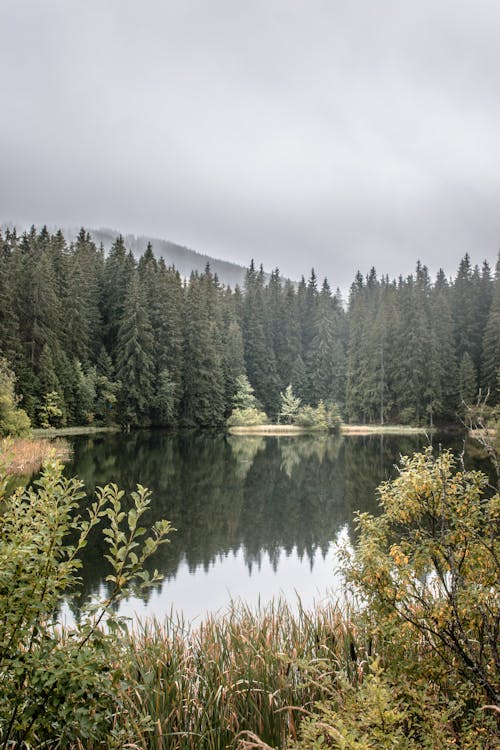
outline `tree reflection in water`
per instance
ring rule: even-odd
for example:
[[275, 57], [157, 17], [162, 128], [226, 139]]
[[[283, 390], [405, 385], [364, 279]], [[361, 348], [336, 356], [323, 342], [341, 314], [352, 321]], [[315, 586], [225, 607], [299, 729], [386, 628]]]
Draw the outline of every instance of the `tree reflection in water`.
[[[420, 436], [356, 436], [342, 437], [316, 435], [268, 437], [198, 434], [173, 434], [157, 431], [147, 431], [128, 434], [110, 434], [74, 439], [74, 457], [66, 472], [81, 477], [90, 493], [98, 485], [113, 481], [128, 492], [140, 483], [150, 488], [153, 494], [152, 508], [148, 522], [167, 517], [177, 530], [150, 563], [170, 579], [174, 579], [182, 563], [192, 572], [201, 567], [207, 571], [215, 563], [243, 555], [247, 569], [251, 571], [260, 566], [266, 556], [277, 570], [282, 555], [296, 554], [310, 567], [318, 552], [324, 557], [339, 532], [346, 526], [351, 540], [354, 534], [353, 517], [355, 510], [377, 512], [376, 486], [394, 474], [399, 456], [422, 448], [428, 442]], [[103, 565], [104, 546], [97, 536], [83, 552], [82, 595], [89, 595], [102, 587], [106, 571]]]

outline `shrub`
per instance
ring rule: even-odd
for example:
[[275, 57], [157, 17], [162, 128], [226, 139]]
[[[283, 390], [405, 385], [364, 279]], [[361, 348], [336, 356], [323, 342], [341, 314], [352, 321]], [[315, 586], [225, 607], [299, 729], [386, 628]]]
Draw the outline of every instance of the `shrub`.
[[344, 673], [335, 674], [326, 699], [317, 703], [303, 726], [298, 748], [349, 748], [360, 750], [371, 748], [423, 748], [462, 747], [494, 750], [498, 737], [498, 707], [500, 699], [500, 646], [498, 635], [500, 604], [500, 496], [488, 489], [488, 478], [479, 472], [458, 470], [453, 456], [447, 451], [434, 458], [431, 450], [403, 459], [399, 477], [380, 486], [382, 513], [376, 517], [365, 513], [358, 516], [359, 540], [355, 551], [345, 551], [347, 582], [363, 603], [357, 621], [364, 627], [381, 658], [352, 654], [361, 677], [347, 680]]
[[30, 433], [30, 421], [28, 416], [25, 411], [17, 406], [18, 400], [15, 394], [15, 375], [10, 369], [6, 360], [0, 357], [0, 436], [24, 437]]
[[263, 424], [267, 424], [268, 418], [266, 414], [256, 408], [247, 408], [243, 409], [234, 409], [227, 421], [227, 426], [251, 426]]
[[360, 538], [356, 556], [350, 559], [348, 570], [349, 581], [356, 586], [377, 622], [392, 632], [405, 632], [405, 637], [420, 642], [424, 656], [440, 659], [443, 668], [454, 671], [457, 680], [469, 681], [493, 703], [500, 703], [500, 643], [498, 639], [498, 613], [500, 609], [500, 495], [487, 497], [488, 477], [477, 471], [456, 471], [456, 461], [449, 451], [434, 458], [430, 449], [411, 458], [403, 458], [400, 476], [380, 486], [382, 514], [377, 517], [362, 513], [358, 520]]
[[320, 401], [317, 407], [305, 406], [299, 409], [295, 418], [295, 423], [299, 426], [315, 430], [322, 431], [339, 432], [341, 424], [341, 420], [335, 404], [330, 404], [326, 407], [323, 401]]
[[337, 406], [334, 402], [329, 402], [326, 406], [326, 418], [329, 431], [336, 434], [340, 432], [342, 424], [342, 420]]
[[311, 406], [308, 405], [301, 408], [297, 413], [295, 419], [295, 423], [299, 426], [304, 427], [311, 428], [316, 426], [316, 410]]
[[[101, 742], [107, 747], [122, 746], [126, 723], [120, 732], [114, 729], [114, 716], [123, 709], [124, 677], [120, 666], [121, 646], [113, 634], [123, 624], [109, 610], [123, 597], [159, 581], [156, 571], [151, 577], [143, 569], [144, 563], [166, 539], [170, 527], [166, 520], [155, 525], [150, 536], [140, 541], [146, 531], [138, 524], [149, 505], [149, 492], [139, 485], [127, 514], [122, 507], [123, 493], [113, 484], [99, 489], [85, 519], [75, 514], [83, 495], [81, 482], [63, 478], [61, 464], [52, 461], [34, 487], [24, 491], [20, 489], [8, 498], [0, 497], [4, 507], [0, 519], [0, 736], [1, 747], [54, 747], [78, 745], [90, 748]], [[78, 583], [79, 553], [86, 544], [90, 531], [104, 521], [109, 525], [103, 531], [111, 571], [107, 577], [109, 593], [105, 601], [85, 606], [76, 626], [69, 630], [61, 628], [58, 617], [63, 600]], [[70, 533], [77, 539], [69, 542]], [[105, 620], [106, 631], [100, 627]]]

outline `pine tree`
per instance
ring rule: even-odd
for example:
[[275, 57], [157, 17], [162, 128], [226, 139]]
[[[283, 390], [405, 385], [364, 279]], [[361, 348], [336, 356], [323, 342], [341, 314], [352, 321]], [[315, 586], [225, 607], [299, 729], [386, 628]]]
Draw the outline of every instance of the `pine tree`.
[[292, 373], [299, 358], [303, 372], [299, 373], [295, 368], [295, 378], [300, 380], [300, 383], [293, 381], [294, 387], [299, 387], [304, 394], [308, 391], [307, 376], [302, 358], [302, 348], [301, 327], [298, 312], [298, 303], [294, 285], [288, 280], [281, 291], [279, 304], [275, 313], [275, 328], [274, 347], [276, 359], [276, 365], [281, 387], [285, 387], [292, 378]]
[[358, 272], [351, 287], [349, 301], [348, 324], [349, 333], [348, 339], [347, 373], [346, 396], [346, 410], [350, 421], [366, 421], [366, 411], [364, 407], [364, 402], [362, 384], [366, 367], [365, 354], [363, 343], [365, 338], [364, 333], [367, 322], [367, 314], [363, 276]]
[[15, 309], [14, 301], [15, 287], [12, 258], [13, 252], [9, 233], [3, 238], [0, 231], [0, 356], [9, 361], [12, 367], [19, 367], [22, 354], [21, 337], [18, 318]]
[[219, 334], [216, 323], [208, 314], [207, 284], [198, 274], [192, 274], [188, 288], [185, 308], [186, 322], [184, 345], [184, 360], [182, 414], [184, 422], [189, 426], [215, 427], [223, 423], [224, 415], [224, 381], [219, 344]]
[[279, 379], [277, 374], [275, 357], [271, 342], [266, 334], [266, 325], [263, 288], [263, 272], [256, 273], [253, 260], [246, 274], [245, 293], [243, 311], [243, 336], [245, 348], [245, 364], [249, 379], [255, 389], [256, 397], [262, 404], [266, 412], [276, 414], [279, 408]]
[[97, 250], [88, 233], [82, 228], [67, 258], [67, 276], [66, 291], [64, 299], [65, 323], [65, 349], [68, 355], [87, 365], [91, 362], [95, 362], [95, 357], [100, 348], [102, 339], [101, 332], [101, 322], [99, 306], [100, 288], [103, 269], [103, 257]]
[[432, 344], [429, 386], [432, 390], [431, 410], [430, 415], [450, 419], [455, 415], [458, 398], [458, 378], [454, 339], [454, 327], [450, 301], [451, 291], [444, 272], [439, 270], [431, 295]]
[[134, 259], [126, 250], [123, 238], [120, 234], [115, 241], [104, 264], [102, 284], [101, 310], [104, 332], [104, 342], [107, 350], [114, 362], [118, 362], [119, 350], [117, 345], [119, 332], [125, 312], [126, 298], [134, 272], [135, 266]]
[[281, 405], [279, 414], [287, 423], [291, 424], [298, 412], [301, 404], [301, 399], [295, 396], [293, 393], [292, 385], [289, 384], [284, 392], [280, 393]]
[[345, 356], [342, 339], [341, 320], [340, 310], [332, 298], [328, 283], [325, 278], [316, 306], [314, 326], [314, 334], [309, 348], [308, 361], [308, 372], [310, 381], [309, 390], [311, 402], [316, 405], [322, 400], [343, 401], [343, 385], [345, 369]]
[[460, 408], [463, 412], [464, 408], [473, 404], [475, 400], [477, 392], [477, 375], [472, 358], [468, 352], [465, 352], [461, 359], [459, 371], [459, 386]]
[[124, 302], [124, 310], [119, 324], [117, 342], [117, 376], [121, 383], [121, 390], [119, 400], [119, 407], [123, 423], [127, 425], [147, 424], [153, 396], [154, 376], [154, 340], [145, 299], [142, 294], [138, 273], [135, 271], [129, 283]]
[[176, 384], [175, 395], [175, 402], [177, 412], [182, 394], [182, 384], [184, 361], [184, 298], [184, 292], [180, 275], [173, 267], [167, 267], [162, 257], [158, 262], [158, 271], [156, 282], [158, 299], [155, 311], [155, 356], [158, 372], [167, 370], [172, 381]]
[[237, 319], [233, 295], [227, 289], [222, 298], [223, 307], [222, 316], [223, 325], [222, 342], [222, 367], [224, 382], [224, 389], [225, 413], [229, 415], [233, 397], [237, 389], [236, 381], [239, 376], [245, 374], [244, 352], [242, 332]]
[[246, 375], [241, 375], [236, 378], [236, 390], [232, 402], [233, 409], [241, 409], [239, 410], [256, 408], [257, 402], [254, 391]]
[[482, 387], [485, 393], [489, 391], [489, 403], [493, 405], [498, 403], [500, 399], [500, 395], [496, 387], [498, 375], [500, 368], [500, 254], [499, 252], [496, 267], [493, 295], [489, 312], [484, 332], [482, 347]]
[[481, 292], [481, 281], [478, 267], [472, 268], [469, 255], [467, 253], [460, 263], [456, 278], [453, 287], [453, 314], [455, 326], [455, 334], [457, 358], [460, 363], [466, 351], [472, 359], [475, 369], [479, 367], [482, 331], [480, 314], [481, 304], [480, 298]]
[[168, 426], [174, 424], [176, 417], [176, 399], [175, 394], [176, 388], [176, 384], [171, 378], [168, 370], [164, 369], [159, 374], [156, 384], [155, 393], [152, 406], [152, 420], [154, 425]]

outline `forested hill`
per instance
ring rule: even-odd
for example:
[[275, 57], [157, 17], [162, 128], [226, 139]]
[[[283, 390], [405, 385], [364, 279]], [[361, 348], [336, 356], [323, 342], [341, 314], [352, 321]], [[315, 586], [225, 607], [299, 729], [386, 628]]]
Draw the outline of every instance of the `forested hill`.
[[[245, 268], [238, 264], [218, 259], [166, 240], [147, 236], [137, 236], [128, 233], [124, 238], [125, 245], [138, 258], [143, 254], [149, 244], [151, 244], [157, 258], [163, 258], [168, 265], [174, 265], [183, 278], [188, 278], [192, 271], [203, 272], [208, 262], [213, 273], [217, 275], [220, 282], [234, 288], [236, 285], [243, 286], [245, 277]], [[107, 254], [119, 235], [118, 231], [110, 229], [88, 229], [91, 237], [98, 247], [102, 244]], [[62, 229], [68, 242], [76, 241], [78, 234], [78, 230]]]
[[8, 230], [0, 236], [0, 376], [14, 372], [20, 402], [34, 424], [119, 423], [133, 425], [180, 425], [208, 427], [221, 425], [231, 411], [237, 377], [246, 374], [261, 405], [271, 417], [277, 415], [281, 393], [290, 383], [304, 405], [335, 401], [346, 420], [354, 422], [398, 422], [422, 424], [455, 420], [464, 402], [474, 401], [479, 388], [490, 391], [490, 403], [499, 403], [498, 378], [500, 363], [500, 255], [494, 274], [485, 261], [479, 268], [465, 255], [451, 281], [440, 271], [434, 280], [419, 262], [413, 275], [393, 280], [377, 276], [375, 269], [354, 278], [347, 306], [330, 289], [327, 279], [319, 283], [313, 272], [297, 285], [281, 280], [277, 270], [268, 278], [252, 265], [245, 272], [243, 290], [227, 288], [209, 269], [192, 273], [187, 281], [149, 246], [138, 259], [119, 235], [106, 254], [83, 229], [72, 243], [61, 233], [34, 229], [20, 236]]

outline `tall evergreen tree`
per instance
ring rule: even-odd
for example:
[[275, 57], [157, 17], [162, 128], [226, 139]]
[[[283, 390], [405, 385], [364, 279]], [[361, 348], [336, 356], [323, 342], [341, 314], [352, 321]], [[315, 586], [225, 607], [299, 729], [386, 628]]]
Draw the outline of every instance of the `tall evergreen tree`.
[[119, 330], [122, 324], [125, 308], [125, 300], [134, 272], [135, 263], [133, 257], [126, 250], [123, 238], [120, 234], [113, 244], [104, 264], [102, 286], [101, 311], [104, 329], [104, 340], [107, 350], [114, 362], [118, 360], [119, 352], [117, 347]]
[[489, 403], [496, 404], [500, 401], [500, 394], [497, 389], [498, 375], [500, 368], [500, 253], [499, 251], [495, 272], [495, 276], [493, 292], [489, 313], [485, 327], [482, 345], [482, 387], [485, 392], [489, 392]]
[[138, 273], [134, 272], [129, 283], [124, 302], [124, 308], [118, 329], [117, 344], [117, 376], [121, 383], [121, 390], [119, 398], [119, 407], [123, 424], [146, 424], [149, 420], [149, 415], [154, 389], [154, 340], [145, 299], [142, 293]]
[[263, 274], [256, 272], [253, 260], [246, 274], [244, 305], [243, 310], [243, 333], [245, 349], [245, 358], [246, 370], [257, 397], [267, 413], [276, 414], [279, 408], [279, 383], [274, 352], [271, 347], [271, 343], [266, 335], [266, 326], [263, 287]]
[[216, 322], [208, 316], [209, 301], [207, 297], [207, 284], [198, 274], [192, 274], [188, 285], [185, 311], [186, 319], [186, 332], [184, 342], [184, 358], [182, 416], [185, 423], [192, 426], [215, 427], [223, 422], [225, 409], [224, 398], [224, 380], [219, 343], [219, 335]]

